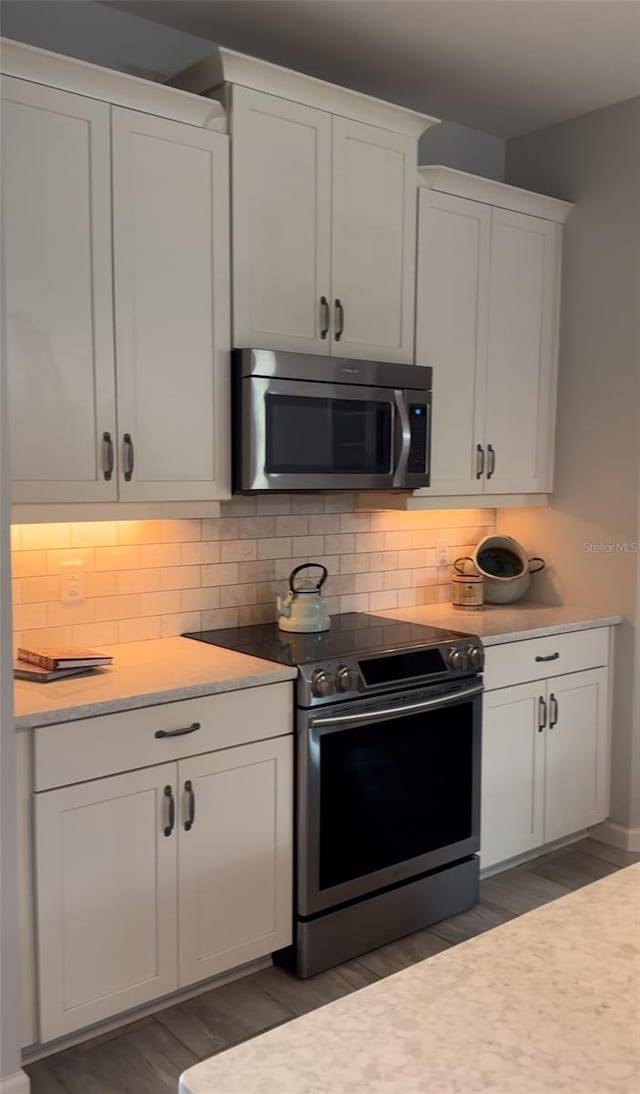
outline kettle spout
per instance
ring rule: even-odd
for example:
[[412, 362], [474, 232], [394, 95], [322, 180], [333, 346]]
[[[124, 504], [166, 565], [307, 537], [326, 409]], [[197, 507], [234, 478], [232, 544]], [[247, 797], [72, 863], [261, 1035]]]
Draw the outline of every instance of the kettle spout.
[[290, 597], [288, 596], [283, 599], [280, 595], [276, 594], [276, 606], [278, 613], [286, 618], [290, 617]]

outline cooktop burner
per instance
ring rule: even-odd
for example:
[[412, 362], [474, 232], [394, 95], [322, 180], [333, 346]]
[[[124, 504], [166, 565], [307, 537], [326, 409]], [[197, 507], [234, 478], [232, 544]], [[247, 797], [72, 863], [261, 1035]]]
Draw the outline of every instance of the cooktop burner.
[[333, 616], [330, 630], [313, 634], [299, 634], [281, 631], [275, 623], [187, 633], [185, 637], [228, 648], [253, 656], [295, 667], [312, 663], [375, 653], [389, 652], [438, 645], [465, 637], [464, 633], [362, 613], [347, 613]]

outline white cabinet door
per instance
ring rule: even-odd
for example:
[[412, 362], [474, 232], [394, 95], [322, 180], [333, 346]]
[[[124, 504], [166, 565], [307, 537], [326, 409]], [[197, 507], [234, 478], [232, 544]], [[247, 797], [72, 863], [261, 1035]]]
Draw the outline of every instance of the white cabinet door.
[[232, 90], [233, 242], [233, 345], [321, 354], [329, 354], [328, 314], [330, 291], [331, 167], [331, 117], [328, 113], [235, 85]]
[[560, 228], [557, 224], [519, 213], [494, 208], [492, 216], [488, 343], [488, 380], [485, 433], [488, 451], [486, 493], [538, 492], [551, 490], [551, 462], [553, 443], [556, 338]]
[[[282, 737], [184, 760], [179, 762], [180, 826], [179, 870], [179, 975], [181, 987], [268, 954], [290, 943], [292, 926], [292, 737]], [[187, 827], [193, 814], [193, 826]]]
[[540, 698], [544, 699], [546, 682], [533, 682], [485, 693], [483, 711], [482, 785], [481, 800], [481, 864], [483, 868], [540, 846], [544, 842], [543, 827], [545, 738]]
[[225, 135], [115, 107], [113, 111], [113, 208], [115, 312], [119, 441], [121, 448], [120, 499], [125, 500], [185, 500], [229, 497], [229, 341], [228, 139]]
[[35, 832], [40, 1018], [40, 1037], [45, 1042], [166, 994], [177, 987], [176, 830], [165, 836], [169, 818], [169, 801], [164, 788], [176, 789], [176, 765], [169, 764], [35, 794]]
[[11, 436], [10, 448], [14, 503], [114, 500], [118, 491], [115, 471], [107, 480], [110, 441], [115, 444], [115, 390], [113, 354], [109, 121], [109, 105], [50, 88], [6, 77], [2, 79], [2, 140], [5, 315]]
[[416, 196], [417, 145], [415, 139], [336, 116], [333, 120], [333, 182], [332, 253], [333, 355], [412, 363], [414, 351]]
[[419, 223], [416, 321], [416, 363], [433, 367], [433, 415], [431, 457], [431, 486], [419, 493], [427, 495], [448, 495], [481, 493], [483, 489], [483, 460], [486, 377], [486, 339], [489, 275], [491, 209], [480, 203], [422, 188], [419, 192]]
[[609, 779], [608, 760], [608, 669], [602, 668], [573, 674], [548, 680], [549, 721], [546, 736], [546, 774], [545, 841], [549, 842], [584, 829], [601, 821], [607, 816]]

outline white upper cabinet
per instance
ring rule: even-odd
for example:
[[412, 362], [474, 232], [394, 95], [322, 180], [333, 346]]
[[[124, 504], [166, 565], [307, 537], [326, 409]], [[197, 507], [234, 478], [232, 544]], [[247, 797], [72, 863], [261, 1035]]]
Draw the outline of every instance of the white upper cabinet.
[[234, 345], [317, 353], [329, 353], [328, 327], [330, 282], [331, 213], [331, 116], [322, 111], [242, 87], [233, 88], [233, 131], [232, 154], [233, 194], [233, 307]]
[[115, 316], [120, 467], [120, 498], [127, 500], [213, 499], [229, 495], [228, 387], [229, 309], [228, 272], [228, 149], [226, 136], [129, 110], [113, 108], [113, 209]]
[[486, 340], [488, 304], [491, 209], [480, 203], [422, 188], [419, 193], [418, 300], [416, 319], [416, 363], [433, 365], [433, 406], [430, 494], [479, 494], [484, 488], [479, 440], [483, 435], [486, 392]]
[[2, 78], [2, 142], [5, 315], [9, 394], [10, 448], [14, 502], [114, 500], [117, 493], [116, 475], [108, 475], [116, 440], [111, 267], [110, 108], [104, 103], [18, 79]]
[[333, 120], [333, 200], [331, 293], [333, 300], [333, 353], [345, 357], [382, 359], [409, 363], [413, 361], [416, 215], [415, 188], [417, 146], [416, 139], [336, 116]]
[[414, 354], [416, 183], [417, 139], [436, 119], [221, 48], [173, 80], [173, 85], [198, 94], [227, 97], [231, 104], [232, 170], [232, 211], [233, 341], [235, 345], [412, 363]]
[[561, 226], [573, 206], [567, 203], [445, 168], [420, 168], [416, 337], [416, 362], [433, 366], [432, 474], [430, 487], [418, 492], [421, 496], [512, 495], [552, 492], [553, 468]]
[[531, 216], [495, 208], [492, 215], [487, 363], [488, 373], [484, 438], [487, 448], [487, 491], [494, 493], [542, 492], [551, 490], [556, 362], [556, 324], [559, 288], [557, 284], [560, 250], [560, 229], [557, 224]]
[[[5, 293], [14, 503], [216, 500], [230, 496], [229, 385], [230, 318], [228, 136], [220, 131], [222, 107], [211, 104], [210, 119], [200, 103], [173, 90], [11, 45], [1, 63], [18, 72], [22, 66], [38, 80], [44, 77], [112, 95], [115, 101], [140, 100], [148, 114], [22, 79], [2, 77], [2, 133]], [[194, 122], [157, 117], [154, 110], [173, 107]]]

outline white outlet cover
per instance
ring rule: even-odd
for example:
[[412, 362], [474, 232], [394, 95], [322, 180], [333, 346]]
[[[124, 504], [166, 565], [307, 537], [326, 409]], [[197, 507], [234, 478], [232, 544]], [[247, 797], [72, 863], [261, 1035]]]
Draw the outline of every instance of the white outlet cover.
[[61, 564], [60, 587], [60, 599], [62, 604], [77, 604], [83, 602], [85, 597], [85, 559], [80, 559], [72, 561], [66, 561]]

